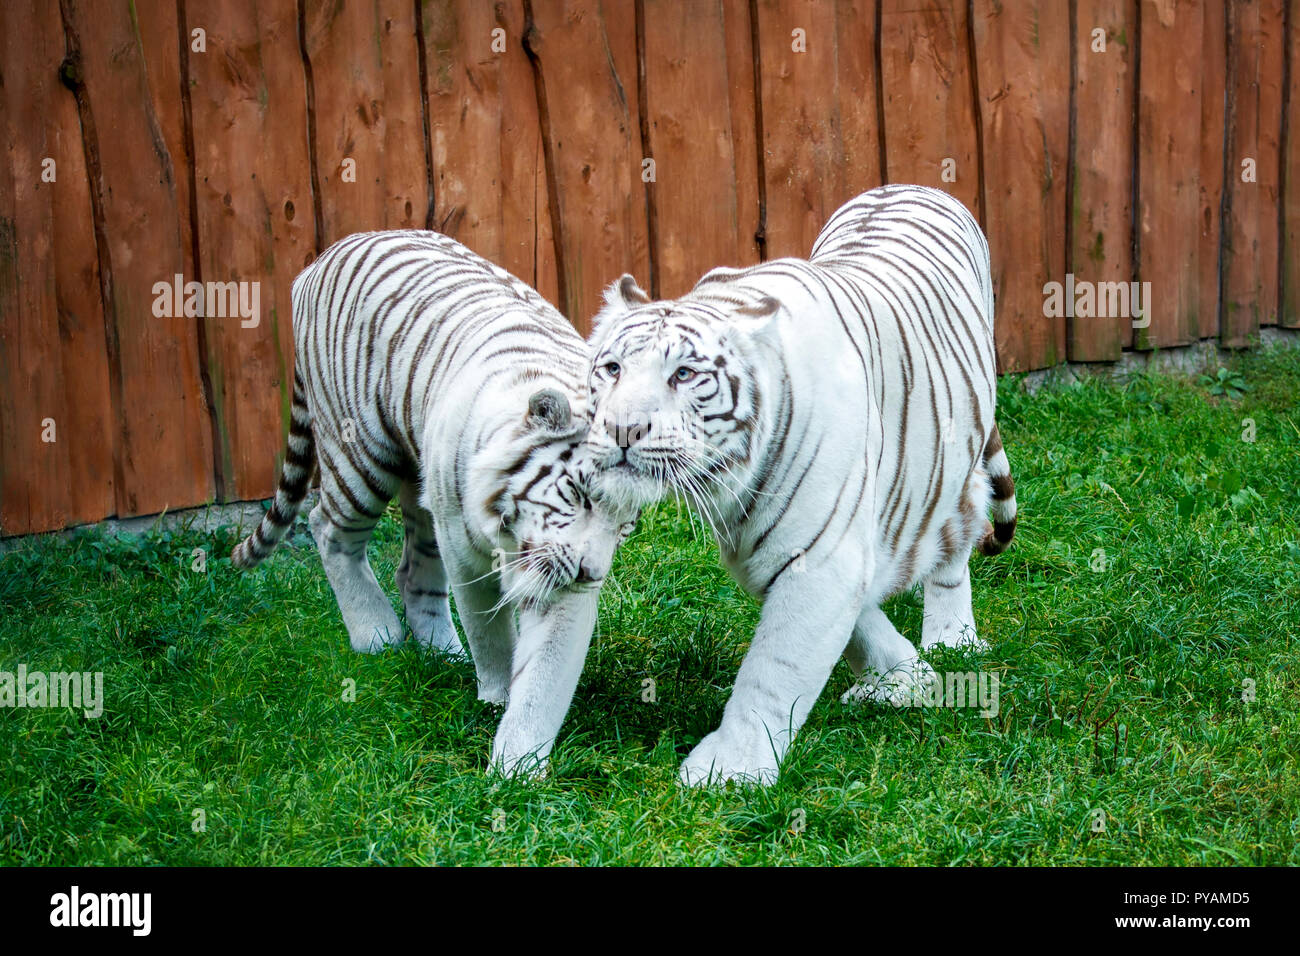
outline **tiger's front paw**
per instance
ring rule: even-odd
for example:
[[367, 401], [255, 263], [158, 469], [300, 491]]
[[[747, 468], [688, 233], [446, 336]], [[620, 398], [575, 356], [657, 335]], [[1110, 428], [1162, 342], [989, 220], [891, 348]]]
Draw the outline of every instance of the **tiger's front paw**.
[[503, 716], [493, 740], [490, 762], [490, 772], [502, 776], [520, 779], [536, 779], [545, 776], [548, 771], [549, 757], [554, 741], [535, 725], [520, 717], [520, 708], [508, 708]]
[[846, 704], [877, 703], [897, 707], [917, 706], [923, 701], [930, 684], [937, 677], [929, 663], [916, 659], [899, 665], [885, 675], [869, 673], [842, 695], [840, 701]]
[[464, 659], [468, 656], [450, 619], [437, 615], [414, 613], [408, 609], [407, 614], [407, 622], [418, 644], [423, 648], [439, 651], [451, 657]]
[[379, 654], [392, 647], [396, 647], [404, 641], [405, 635], [394, 613], [390, 619], [381, 618], [374, 622], [366, 621], [355, 623], [345, 620], [348, 626], [350, 646], [354, 652], [373, 655]]
[[730, 780], [745, 784], [767, 786], [775, 782], [778, 775], [778, 760], [765, 736], [760, 747], [756, 742], [747, 743], [730, 740], [720, 728], [706, 736], [691, 752], [681, 766], [679, 773], [679, 783], [689, 786], [721, 785]]
[[944, 646], [968, 650], [977, 654], [986, 653], [990, 648], [988, 643], [977, 635], [974, 624], [961, 622], [959, 618], [942, 616], [935, 614], [927, 614], [924, 620], [922, 638], [922, 648], [928, 650], [936, 646]]
[[478, 700], [496, 706], [505, 706], [508, 701], [508, 690], [505, 684], [501, 682], [484, 682], [480, 681], [478, 687]]
[[539, 756], [535, 750], [523, 751], [494, 744], [493, 751], [488, 770], [489, 775], [525, 780], [540, 780], [548, 774], [549, 762], [547, 757]]

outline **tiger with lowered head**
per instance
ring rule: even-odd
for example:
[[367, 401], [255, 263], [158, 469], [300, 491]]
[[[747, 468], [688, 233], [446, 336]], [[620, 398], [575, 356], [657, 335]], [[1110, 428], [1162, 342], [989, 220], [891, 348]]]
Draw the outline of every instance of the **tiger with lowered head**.
[[419, 230], [355, 234], [334, 244], [294, 280], [292, 291], [296, 376], [286, 456], [275, 500], [257, 529], [231, 553], [234, 565], [251, 568], [268, 556], [294, 519], [318, 462], [321, 494], [309, 522], [354, 651], [375, 652], [402, 640], [403, 628], [367, 561], [367, 542], [391, 498], [399, 498], [405, 526], [404, 548], [396, 576], [409, 626], [419, 644], [462, 655], [449, 610], [452, 591], [478, 674], [479, 698], [506, 706], [492, 749], [492, 767], [511, 773], [542, 769], [576, 688], [596, 619], [598, 594], [620, 539], [628, 533], [637, 513], [594, 501], [587, 490], [592, 470], [583, 382], [588, 359], [586, 344], [569, 322], [529, 286], [444, 235]]
[[718, 728], [693, 748], [679, 774], [687, 784], [734, 779], [769, 783], [842, 654], [859, 680], [845, 698], [899, 703], [917, 692], [929, 669], [880, 609], [881, 600], [920, 581], [924, 586], [923, 649], [939, 644], [981, 647], [973, 620], [968, 559], [973, 548], [994, 555], [1009, 544], [1015, 527], [1014, 487], [995, 421], [993, 299], [987, 240], [961, 203], [941, 191], [915, 186], [886, 186], [858, 196], [832, 215], [807, 260], [786, 258], [743, 269], [713, 269], [679, 300], [651, 301], [629, 275], [612, 285], [594, 325], [589, 383], [593, 422], [587, 441], [601, 468], [595, 485], [605, 497], [637, 508], [673, 493], [687, 499], [714, 529], [724, 561], [739, 582], [763, 601], [760, 621]]

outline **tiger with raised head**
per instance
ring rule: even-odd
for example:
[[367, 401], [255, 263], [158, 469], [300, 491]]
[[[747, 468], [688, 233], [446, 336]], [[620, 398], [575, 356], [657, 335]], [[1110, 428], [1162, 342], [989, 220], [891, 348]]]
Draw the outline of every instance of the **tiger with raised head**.
[[269, 555], [295, 517], [317, 462], [321, 493], [309, 523], [354, 650], [375, 652], [402, 640], [404, 630], [368, 563], [366, 546], [390, 499], [399, 497], [405, 525], [404, 548], [396, 576], [408, 624], [419, 644], [463, 654], [450, 614], [448, 594], [453, 593], [473, 658], [482, 700], [508, 704], [493, 744], [493, 766], [507, 771], [539, 769], [544, 764], [574, 693], [595, 623], [599, 590], [617, 546], [636, 514], [591, 500], [584, 378], [589, 357], [586, 344], [570, 323], [529, 286], [445, 236], [420, 230], [356, 234], [334, 244], [294, 280], [292, 291], [296, 378], [285, 461], [274, 501], [259, 527], [231, 553], [234, 565], [251, 568]]
[[683, 496], [712, 524], [725, 562], [739, 582], [763, 601], [760, 621], [718, 728], [699, 743], [681, 766], [680, 779], [691, 784], [737, 778], [769, 783], [842, 654], [860, 680], [845, 697], [897, 703], [916, 693], [929, 668], [880, 609], [881, 600], [919, 581], [924, 583], [923, 647], [965, 644], [978, 648], [967, 560], [973, 548], [994, 555], [1011, 542], [1016, 516], [1014, 488], [994, 417], [996, 392], [992, 289], [987, 240], [960, 202], [937, 189], [891, 185], [867, 192], [837, 210], [819, 236], [808, 260], [786, 258], [743, 269], [714, 269], [678, 300], [652, 302], [628, 275], [610, 287], [593, 332], [589, 386], [594, 420], [588, 441], [602, 468], [596, 486], [606, 497], [639, 507], [672, 493]]

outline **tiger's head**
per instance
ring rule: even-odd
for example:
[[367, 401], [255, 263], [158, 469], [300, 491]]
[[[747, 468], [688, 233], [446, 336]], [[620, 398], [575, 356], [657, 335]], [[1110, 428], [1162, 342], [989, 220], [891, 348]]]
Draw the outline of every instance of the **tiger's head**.
[[587, 441], [599, 468], [595, 488], [607, 499], [641, 507], [672, 493], [700, 502], [719, 481], [750, 462], [761, 403], [752, 370], [757, 342], [781, 306], [769, 297], [727, 305], [690, 298], [653, 302], [628, 274], [606, 289], [605, 306], [596, 317], [589, 382], [593, 424]]
[[527, 410], [510, 433], [508, 441], [487, 459], [475, 463], [471, 485], [487, 490], [480, 513], [483, 535], [494, 544], [492, 567], [500, 575], [502, 597], [525, 606], [545, 602], [557, 592], [577, 588], [599, 588], [610, 569], [616, 548], [634, 527], [638, 509], [596, 497], [591, 490], [596, 461], [586, 442], [588, 422], [572, 413], [567, 396], [549, 387], [532, 394]]

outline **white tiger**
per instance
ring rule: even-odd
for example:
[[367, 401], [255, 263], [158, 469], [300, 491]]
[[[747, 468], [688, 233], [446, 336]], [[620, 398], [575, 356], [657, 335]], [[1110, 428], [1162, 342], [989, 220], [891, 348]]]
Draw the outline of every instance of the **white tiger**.
[[[845, 697], [895, 702], [915, 692], [927, 667], [878, 606], [885, 597], [923, 580], [925, 608], [921, 646], [977, 642], [967, 563], [973, 546], [994, 554], [1011, 541], [1015, 520], [1014, 490], [995, 422], [993, 302], [987, 242], [961, 203], [937, 189], [891, 185], [861, 195], [836, 211], [816, 242], [810, 260], [781, 259], [744, 269], [714, 269], [678, 300], [651, 302], [630, 275], [611, 286], [595, 325], [590, 386], [594, 425], [588, 439], [603, 469], [595, 484], [602, 494], [639, 507], [673, 492], [690, 500], [715, 531], [724, 561], [741, 584], [764, 601], [759, 624], [718, 728], [702, 740], [680, 768], [683, 783], [740, 778], [769, 783], [842, 653], [860, 681]], [[983, 518], [991, 499], [991, 476], [994, 525]]]
[[635, 513], [594, 502], [586, 491], [592, 464], [583, 446], [588, 421], [582, 382], [588, 360], [586, 343], [563, 317], [529, 286], [444, 235], [419, 230], [355, 234], [331, 246], [293, 281], [295, 385], [285, 464], [273, 505], [253, 534], [232, 552], [233, 564], [250, 568], [267, 556], [281, 539], [305, 496], [315, 456], [320, 472], [320, 497], [309, 524], [355, 651], [376, 651], [402, 640], [403, 628], [367, 562], [366, 545], [389, 500], [399, 496], [405, 524], [404, 550], [396, 576], [408, 623], [419, 644], [463, 654], [450, 614], [448, 593], [452, 590], [476, 667], [480, 699], [508, 704], [493, 744], [492, 765], [509, 772], [543, 767], [572, 698], [594, 627], [600, 585]]

